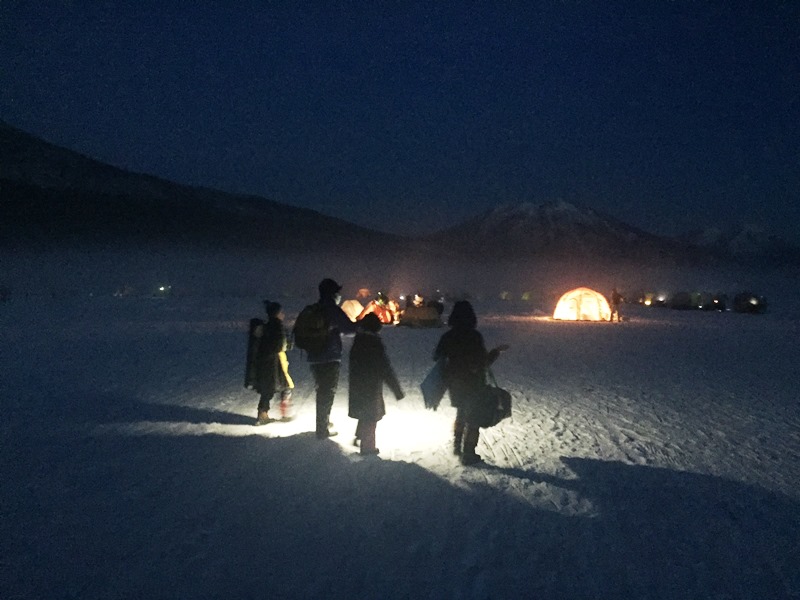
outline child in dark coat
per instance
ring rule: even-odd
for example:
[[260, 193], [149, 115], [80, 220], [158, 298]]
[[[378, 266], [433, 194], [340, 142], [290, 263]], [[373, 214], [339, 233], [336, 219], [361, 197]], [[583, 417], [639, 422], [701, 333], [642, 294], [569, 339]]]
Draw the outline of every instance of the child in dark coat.
[[379, 453], [376, 443], [376, 424], [386, 413], [383, 395], [384, 382], [391, 389], [397, 400], [403, 399], [404, 395], [388, 357], [379, 334], [381, 323], [377, 315], [370, 313], [359, 322], [360, 330], [356, 335], [349, 356], [349, 416], [358, 420], [356, 437], [360, 442], [361, 455], [373, 455]]
[[261, 337], [257, 357], [257, 390], [260, 395], [258, 407], [257, 425], [262, 425], [276, 420], [269, 415], [270, 403], [273, 396], [280, 391], [281, 398], [280, 405], [280, 412], [281, 418], [287, 418], [294, 384], [288, 372], [288, 360], [285, 352], [289, 349], [289, 340], [283, 324], [284, 315], [280, 303], [264, 301], [268, 321], [262, 326]]

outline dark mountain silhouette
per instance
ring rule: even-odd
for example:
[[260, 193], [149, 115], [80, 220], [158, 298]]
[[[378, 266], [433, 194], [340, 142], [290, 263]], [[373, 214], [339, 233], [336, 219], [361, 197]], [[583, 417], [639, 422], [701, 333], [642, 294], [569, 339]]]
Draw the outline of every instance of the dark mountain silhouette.
[[355, 253], [374, 252], [379, 246], [384, 253], [408, 256], [455, 256], [505, 258], [625, 259], [644, 262], [663, 261], [680, 264], [728, 260], [800, 263], [800, 250], [775, 237], [744, 230], [734, 233], [698, 232], [675, 239], [650, 234], [607, 215], [559, 200], [540, 204], [502, 205], [439, 233], [416, 238], [397, 236], [372, 230], [311, 210], [290, 206], [259, 197], [234, 194], [206, 188], [182, 185], [149, 175], [123, 170], [45, 141], [0, 121], [0, 245], [50, 247], [66, 244], [124, 245], [141, 243], [212, 248], [239, 248], [302, 252]]
[[753, 225], [742, 225], [734, 227], [710, 227], [690, 232], [679, 238], [684, 244], [702, 248], [717, 256], [734, 260], [740, 263], [800, 264], [800, 248], [794, 246], [783, 239], [769, 232], [762, 227]]
[[129, 172], [46, 142], [0, 121], [0, 238], [5, 245], [30, 245], [49, 247], [65, 243], [94, 244], [154, 243], [170, 245], [200, 245], [208, 247], [236, 247], [307, 251], [327, 249], [357, 251], [379, 243], [390, 246], [401, 243], [399, 237], [370, 230], [312, 210], [288, 206], [262, 198], [182, 185], [148, 175]]

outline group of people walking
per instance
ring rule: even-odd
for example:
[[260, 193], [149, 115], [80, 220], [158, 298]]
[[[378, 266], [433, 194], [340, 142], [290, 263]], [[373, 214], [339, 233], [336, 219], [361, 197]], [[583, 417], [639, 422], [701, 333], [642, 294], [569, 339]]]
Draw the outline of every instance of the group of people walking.
[[[380, 452], [376, 445], [376, 426], [386, 412], [383, 391], [386, 385], [398, 400], [405, 396], [379, 334], [382, 325], [378, 315], [371, 313], [354, 323], [340, 307], [342, 286], [332, 279], [326, 278], [318, 286], [319, 298], [318, 303], [327, 325], [327, 334], [320, 348], [307, 352], [307, 358], [314, 380], [316, 392], [316, 438], [325, 439], [338, 435], [329, 419], [338, 385], [343, 351], [342, 335], [355, 335], [349, 356], [348, 415], [357, 420], [354, 444], [359, 445], [361, 455], [375, 455]], [[508, 346], [502, 345], [488, 351], [477, 327], [477, 317], [469, 301], [455, 302], [448, 320], [448, 331], [443, 334], [432, 355], [435, 361], [443, 359], [444, 375], [452, 405], [457, 410], [453, 430], [453, 451], [465, 465], [479, 463], [482, 459], [476, 452], [480, 432], [471, 416], [485, 384], [486, 370]], [[271, 302], [266, 305], [268, 317], [258, 355], [259, 402], [257, 424], [265, 424], [273, 420], [269, 414], [271, 400], [276, 394], [280, 395], [281, 417], [286, 415], [294, 385], [288, 371], [286, 351], [291, 348], [291, 339], [283, 326], [283, 315], [280, 305]]]

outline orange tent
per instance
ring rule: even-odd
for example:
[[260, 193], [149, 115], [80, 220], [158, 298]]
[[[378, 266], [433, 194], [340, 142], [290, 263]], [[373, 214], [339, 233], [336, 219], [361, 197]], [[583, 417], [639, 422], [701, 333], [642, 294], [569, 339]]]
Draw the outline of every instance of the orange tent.
[[609, 321], [611, 314], [610, 307], [605, 297], [601, 294], [588, 288], [582, 287], [570, 291], [561, 296], [557, 304], [553, 317], [554, 319], [563, 320]]
[[374, 312], [378, 317], [382, 324], [390, 324], [394, 323], [396, 313], [391, 306], [381, 304], [374, 300], [365, 306], [361, 313], [358, 315], [357, 320], [361, 320], [368, 314]]

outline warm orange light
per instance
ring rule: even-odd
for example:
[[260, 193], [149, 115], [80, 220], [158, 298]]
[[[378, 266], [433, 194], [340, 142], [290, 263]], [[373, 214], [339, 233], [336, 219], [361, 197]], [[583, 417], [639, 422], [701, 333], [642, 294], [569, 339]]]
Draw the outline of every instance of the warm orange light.
[[392, 305], [397, 306], [395, 302], [390, 301], [389, 305], [383, 305], [374, 300], [367, 304], [356, 318], [359, 320], [363, 319], [368, 313], [375, 313], [378, 317], [381, 323], [386, 324], [391, 324], [395, 323], [395, 311], [392, 310]]
[[341, 303], [341, 308], [350, 319], [350, 320], [355, 322], [363, 310], [364, 307], [362, 305], [357, 299], [350, 299], [345, 301]]
[[610, 320], [611, 312], [608, 302], [602, 294], [588, 288], [580, 287], [565, 293], [558, 301], [553, 318], [559, 320], [571, 320], [606, 321]]

